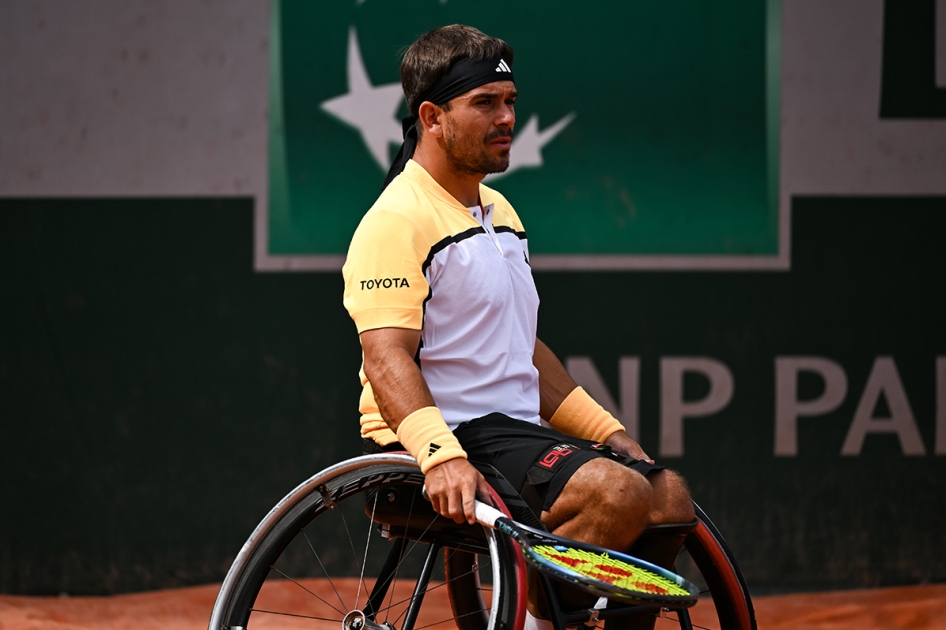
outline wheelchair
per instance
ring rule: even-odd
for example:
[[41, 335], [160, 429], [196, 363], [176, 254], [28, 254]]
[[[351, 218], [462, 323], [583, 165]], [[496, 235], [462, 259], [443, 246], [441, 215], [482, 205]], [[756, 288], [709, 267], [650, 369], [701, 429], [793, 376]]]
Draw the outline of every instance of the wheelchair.
[[[325, 469], [289, 492], [266, 516], [239, 551], [218, 593], [208, 630], [257, 630], [261, 628], [318, 628], [348, 630], [421, 630], [425, 628], [471, 630], [522, 630], [527, 594], [527, 568], [516, 543], [486, 527], [456, 523], [437, 515], [420, 494], [425, 479], [414, 459], [408, 454], [382, 453], [352, 458]], [[716, 628], [722, 630], [757, 630], [749, 590], [725, 541], [705, 513], [696, 505], [697, 520], [686, 527], [683, 545], [674, 562], [674, 570], [700, 587], [700, 602], [691, 609], [670, 610], [600, 601], [593, 606], [569, 611], [550, 598], [554, 625], [621, 628], [621, 622], [636, 615], [657, 615], [655, 628]], [[487, 474], [497, 504], [509, 516], [510, 508], [525, 505], [517, 495], [510, 495]]]

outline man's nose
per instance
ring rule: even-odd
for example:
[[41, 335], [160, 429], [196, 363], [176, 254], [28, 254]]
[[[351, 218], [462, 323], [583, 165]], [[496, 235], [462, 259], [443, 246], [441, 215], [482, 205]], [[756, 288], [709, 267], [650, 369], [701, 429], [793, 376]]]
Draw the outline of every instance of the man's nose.
[[511, 128], [515, 125], [515, 113], [514, 106], [505, 103], [501, 105], [496, 123], [496, 127]]

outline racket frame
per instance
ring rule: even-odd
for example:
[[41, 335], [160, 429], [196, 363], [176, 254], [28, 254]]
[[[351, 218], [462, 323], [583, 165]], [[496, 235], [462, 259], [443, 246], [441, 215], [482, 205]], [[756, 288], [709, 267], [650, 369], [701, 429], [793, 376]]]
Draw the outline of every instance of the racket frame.
[[[475, 507], [477, 521], [484, 525], [500, 531], [512, 537], [520, 546], [527, 562], [541, 572], [559, 580], [578, 587], [597, 596], [631, 604], [658, 606], [674, 609], [691, 607], [697, 603], [699, 593], [696, 586], [684, 578], [664, 568], [626, 554], [552, 535], [514, 521], [495, 509], [477, 500]], [[663, 594], [643, 591], [632, 591], [586, 575], [550, 561], [533, 549], [535, 545], [559, 546], [607, 556], [658, 575], [672, 582], [687, 591], [686, 595]]]

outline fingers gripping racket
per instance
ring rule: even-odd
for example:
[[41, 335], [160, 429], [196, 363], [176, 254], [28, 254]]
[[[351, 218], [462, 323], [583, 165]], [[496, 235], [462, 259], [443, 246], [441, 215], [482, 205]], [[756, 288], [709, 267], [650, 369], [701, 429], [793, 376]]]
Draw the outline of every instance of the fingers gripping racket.
[[683, 608], [693, 606], [698, 600], [698, 591], [696, 586], [675, 573], [631, 556], [539, 531], [511, 520], [499, 511], [477, 500], [474, 512], [479, 523], [508, 535], [519, 544], [527, 562], [538, 570], [583, 589], [595, 595], [634, 604], [653, 605], [670, 608]]

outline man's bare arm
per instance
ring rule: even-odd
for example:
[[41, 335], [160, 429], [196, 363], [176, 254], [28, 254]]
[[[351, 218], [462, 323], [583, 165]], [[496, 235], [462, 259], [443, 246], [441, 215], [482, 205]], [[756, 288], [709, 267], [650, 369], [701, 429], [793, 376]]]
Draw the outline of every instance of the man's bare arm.
[[[563, 365], [550, 349], [541, 340], [536, 339], [533, 362], [539, 373], [540, 403], [540, 416], [548, 422], [567, 396], [578, 387], [577, 383], [572, 379]], [[643, 450], [640, 445], [623, 431], [619, 431], [612, 434], [604, 441], [616, 450], [641, 460], [653, 461]]]
[[540, 416], [548, 421], [559, 407], [566, 397], [578, 386], [555, 355], [542, 341], [536, 338], [533, 363], [539, 373], [540, 407]]
[[372, 389], [382, 417], [394, 432], [408, 415], [421, 408], [436, 405], [425, 381], [414, 360], [420, 341], [420, 331], [398, 328], [382, 328], [365, 331], [360, 336], [364, 357], [364, 370]]
[[[418, 409], [436, 405], [420, 370], [414, 360], [420, 341], [420, 331], [396, 328], [382, 328], [363, 332], [360, 336], [364, 354], [364, 369], [382, 417], [395, 433], [402, 421]], [[471, 524], [475, 522], [473, 500], [478, 494], [482, 501], [488, 497], [488, 486], [482, 475], [464, 459], [456, 457], [428, 470], [425, 483], [432, 505], [438, 513], [459, 523], [465, 520]]]

